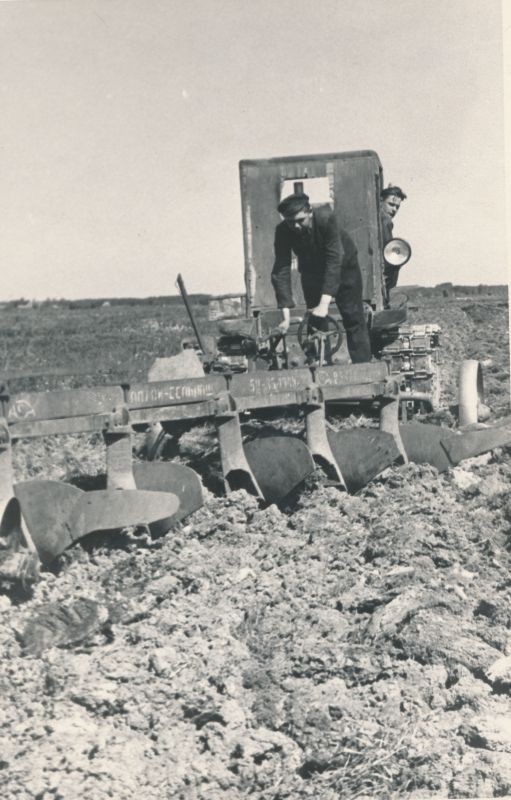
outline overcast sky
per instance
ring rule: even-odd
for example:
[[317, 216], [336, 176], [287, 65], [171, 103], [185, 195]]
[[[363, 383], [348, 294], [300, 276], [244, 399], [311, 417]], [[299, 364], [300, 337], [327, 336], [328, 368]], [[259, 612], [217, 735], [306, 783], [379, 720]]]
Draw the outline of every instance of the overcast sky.
[[395, 233], [411, 241], [414, 254], [402, 283], [501, 283], [506, 281], [505, 247], [502, 28], [500, 0], [131, 0], [4, 0], [0, 2], [1, 115], [0, 120], [0, 260], [2, 275], [0, 299], [61, 297], [142, 296], [174, 293], [176, 273], [183, 273], [189, 292], [229, 292], [243, 289], [243, 252], [238, 175], [239, 159], [364, 149], [376, 149], [383, 164], [385, 181], [400, 184], [409, 195], [395, 222]]

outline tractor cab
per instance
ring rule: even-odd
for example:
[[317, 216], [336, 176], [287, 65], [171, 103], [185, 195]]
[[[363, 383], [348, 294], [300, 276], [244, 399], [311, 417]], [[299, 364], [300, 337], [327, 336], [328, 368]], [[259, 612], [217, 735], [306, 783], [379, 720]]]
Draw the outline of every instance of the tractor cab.
[[[382, 243], [379, 218], [379, 196], [382, 184], [382, 168], [377, 154], [368, 150], [355, 152], [261, 160], [245, 160], [240, 163], [240, 173], [245, 263], [245, 283], [247, 290], [247, 304], [249, 313], [257, 317], [268, 318], [275, 313], [275, 296], [271, 281], [271, 272], [274, 260], [273, 246], [275, 228], [281, 220], [277, 207], [281, 200], [289, 194], [308, 194], [312, 206], [327, 204], [332, 208], [339, 226], [350, 234], [357, 248], [363, 280], [363, 298], [368, 308], [374, 311], [383, 311], [384, 304]], [[297, 266], [295, 262], [292, 266], [292, 285], [297, 314], [305, 309]]]
[[291, 265], [292, 287], [295, 306], [292, 310], [291, 324], [285, 339], [276, 332], [282, 313], [277, 309], [271, 275], [274, 259], [274, 230], [281, 220], [277, 207], [282, 199], [291, 194], [307, 194], [312, 207], [327, 204], [332, 208], [339, 226], [351, 236], [357, 248], [363, 284], [363, 298], [374, 357], [388, 362], [392, 373], [398, 380], [409, 410], [436, 408], [439, 399], [438, 368], [439, 326], [435, 325], [411, 325], [408, 320], [406, 297], [400, 294], [400, 302], [395, 303], [387, 297], [384, 278], [385, 262], [400, 266], [410, 259], [411, 249], [404, 240], [393, 239], [384, 249], [380, 213], [380, 194], [383, 187], [383, 171], [379, 157], [373, 150], [241, 161], [239, 165], [244, 248], [245, 295], [226, 295], [210, 298], [208, 319], [216, 321], [218, 328], [218, 359], [212, 368], [236, 372], [251, 371], [257, 369], [279, 369], [323, 362], [324, 355], [328, 363], [343, 361], [338, 352], [342, 336], [342, 325], [335, 303], [331, 304], [329, 330], [326, 337], [310, 336], [304, 329], [306, 311], [296, 260]]
[[[375, 312], [382, 311], [385, 304], [383, 274], [383, 252], [379, 210], [379, 196], [382, 185], [382, 168], [378, 156], [370, 151], [240, 161], [240, 179], [244, 248], [244, 271], [246, 295], [243, 299], [234, 295], [212, 298], [210, 302], [210, 320], [230, 317], [234, 305], [246, 317], [257, 321], [258, 335], [281, 320], [280, 313], [276, 307], [275, 295], [271, 280], [271, 273], [274, 260], [274, 235], [276, 227], [282, 219], [276, 208], [284, 197], [291, 194], [307, 194], [313, 206], [328, 204], [336, 215], [339, 227], [347, 231], [355, 242], [363, 279], [363, 297], [369, 317]], [[292, 286], [295, 305], [293, 316], [300, 319], [306, 310], [295, 258], [292, 264]]]

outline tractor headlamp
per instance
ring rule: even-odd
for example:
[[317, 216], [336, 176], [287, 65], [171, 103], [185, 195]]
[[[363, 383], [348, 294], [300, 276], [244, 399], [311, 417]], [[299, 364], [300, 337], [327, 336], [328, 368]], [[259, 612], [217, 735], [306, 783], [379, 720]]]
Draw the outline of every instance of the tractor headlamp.
[[397, 267], [401, 267], [408, 262], [411, 256], [411, 246], [406, 240], [398, 238], [393, 238], [388, 242], [383, 251], [384, 260], [389, 265]]

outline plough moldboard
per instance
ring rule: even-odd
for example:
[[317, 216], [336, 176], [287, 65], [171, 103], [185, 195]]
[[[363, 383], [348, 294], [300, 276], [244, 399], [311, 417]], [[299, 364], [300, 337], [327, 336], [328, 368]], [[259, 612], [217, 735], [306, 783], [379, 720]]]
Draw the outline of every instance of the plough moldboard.
[[[132, 462], [133, 432], [161, 422], [167, 431], [181, 432], [184, 424], [214, 420], [226, 492], [244, 488], [265, 502], [278, 502], [299, 486], [318, 464], [341, 490], [356, 491], [393, 463], [411, 461], [432, 463], [442, 471], [465, 458], [511, 442], [511, 423], [508, 417], [494, 426], [462, 434], [431, 425], [416, 423], [399, 424], [398, 413], [401, 395], [385, 361], [374, 363], [300, 368], [282, 371], [257, 371], [240, 374], [206, 374], [198, 377], [83, 389], [9, 395], [5, 387], [0, 397], [0, 543], [7, 555], [28, 574], [33, 576], [38, 562], [47, 565], [73, 543], [92, 532], [144, 525], [159, 533], [165, 532], [203, 504], [202, 482], [194, 469], [173, 461]], [[106, 489], [86, 492], [72, 485], [42, 479], [14, 484], [11, 445], [15, 440], [54, 435], [101, 432], [106, 448]], [[278, 435], [243, 443], [241, 422], [247, 415], [290, 406], [304, 413], [304, 437]], [[367, 401], [380, 408], [379, 428], [332, 431], [325, 418], [325, 403]]]

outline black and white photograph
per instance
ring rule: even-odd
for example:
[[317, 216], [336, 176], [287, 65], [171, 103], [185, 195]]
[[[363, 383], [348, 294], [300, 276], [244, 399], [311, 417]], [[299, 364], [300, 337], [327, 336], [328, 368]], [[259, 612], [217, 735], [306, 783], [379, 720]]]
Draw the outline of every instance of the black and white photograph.
[[511, 411], [508, 295], [511, 185], [511, 7], [506, 0], [85, 0], [0, 0], [0, 667], [0, 796], [6, 800], [423, 800], [511, 798]]

